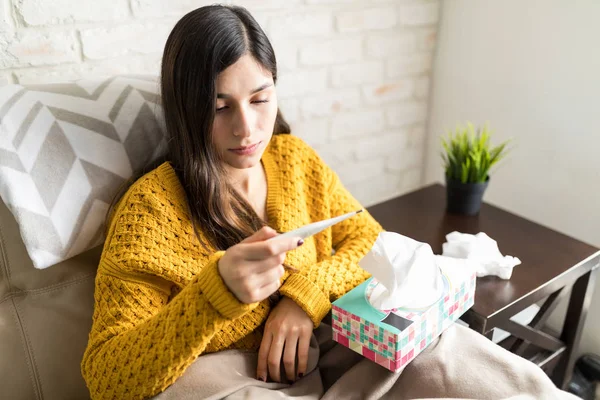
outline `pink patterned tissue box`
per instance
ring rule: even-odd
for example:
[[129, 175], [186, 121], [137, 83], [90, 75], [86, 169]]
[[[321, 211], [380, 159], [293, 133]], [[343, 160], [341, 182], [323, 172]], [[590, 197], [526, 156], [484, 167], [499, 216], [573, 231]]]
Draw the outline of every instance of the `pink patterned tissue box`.
[[436, 338], [474, 304], [474, 297], [476, 278], [475, 272], [461, 264], [450, 262], [439, 266], [443, 276], [444, 289], [440, 298], [428, 308], [419, 310], [402, 308], [382, 311], [371, 306], [369, 299], [377, 282], [374, 278], [370, 278], [333, 303], [332, 314], [333, 337], [335, 341], [353, 350], [393, 372], [399, 372]]

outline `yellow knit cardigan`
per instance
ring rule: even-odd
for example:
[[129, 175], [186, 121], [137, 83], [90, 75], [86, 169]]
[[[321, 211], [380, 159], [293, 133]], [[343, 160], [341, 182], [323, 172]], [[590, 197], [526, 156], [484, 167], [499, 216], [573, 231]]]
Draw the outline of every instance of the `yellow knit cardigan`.
[[[166, 162], [134, 183], [117, 205], [111, 219], [96, 278], [94, 316], [88, 344], [81, 364], [82, 372], [93, 399], [138, 399], [156, 395], [173, 383], [200, 354], [232, 348], [259, 349], [263, 325], [270, 311], [269, 300], [251, 304], [241, 303], [228, 289], [218, 273], [217, 264], [224, 251], [206, 250], [196, 238], [187, 210], [185, 193], [171, 165]], [[285, 262], [300, 271], [283, 275], [280, 293], [294, 300], [309, 316], [316, 327], [331, 308], [331, 303], [370, 276], [357, 263], [370, 249], [382, 228], [366, 211], [308, 239], [302, 247], [287, 253]], [[309, 223], [360, 209], [360, 205], [343, 186], [337, 176], [306, 143], [291, 135], [274, 135], [261, 160], [267, 175], [267, 213], [270, 226], [281, 233]]]

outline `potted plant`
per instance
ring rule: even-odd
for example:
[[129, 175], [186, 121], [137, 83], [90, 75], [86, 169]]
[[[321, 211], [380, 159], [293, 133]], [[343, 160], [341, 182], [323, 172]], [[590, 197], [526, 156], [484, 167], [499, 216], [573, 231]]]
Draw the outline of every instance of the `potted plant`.
[[483, 196], [489, 182], [489, 170], [509, 152], [506, 146], [508, 141], [492, 148], [489, 143], [491, 133], [486, 125], [476, 131], [472, 123], [468, 122], [466, 127], [458, 126], [454, 132], [449, 132], [447, 138], [441, 138], [443, 148], [442, 157], [444, 162], [447, 194], [447, 212], [466, 215], [474, 215], [479, 212]]

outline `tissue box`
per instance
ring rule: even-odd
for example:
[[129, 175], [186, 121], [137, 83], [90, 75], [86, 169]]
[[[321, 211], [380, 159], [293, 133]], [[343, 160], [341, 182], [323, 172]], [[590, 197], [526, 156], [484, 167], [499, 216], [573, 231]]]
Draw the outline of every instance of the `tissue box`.
[[334, 302], [332, 312], [333, 340], [353, 350], [393, 372], [398, 372], [410, 362], [436, 338], [474, 304], [476, 272], [462, 264], [450, 261], [438, 264], [443, 275], [444, 289], [439, 299], [428, 308], [419, 310], [409, 309], [397, 309], [382, 311], [372, 307], [368, 299], [377, 282], [374, 278], [370, 278]]

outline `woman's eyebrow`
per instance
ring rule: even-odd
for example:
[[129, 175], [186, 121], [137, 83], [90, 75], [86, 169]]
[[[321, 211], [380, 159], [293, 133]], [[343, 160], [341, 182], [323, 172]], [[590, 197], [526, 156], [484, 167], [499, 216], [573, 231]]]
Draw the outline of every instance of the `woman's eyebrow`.
[[[250, 94], [254, 94], [266, 89], [272, 86], [274, 84], [272, 83], [265, 83], [263, 84], [250, 92]], [[228, 94], [218, 93], [217, 96], [218, 99], [224, 99], [231, 98], [232, 96]]]

